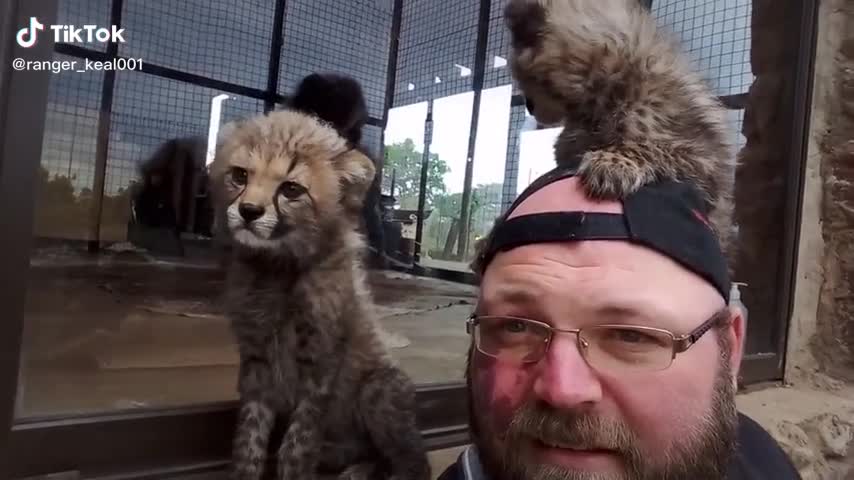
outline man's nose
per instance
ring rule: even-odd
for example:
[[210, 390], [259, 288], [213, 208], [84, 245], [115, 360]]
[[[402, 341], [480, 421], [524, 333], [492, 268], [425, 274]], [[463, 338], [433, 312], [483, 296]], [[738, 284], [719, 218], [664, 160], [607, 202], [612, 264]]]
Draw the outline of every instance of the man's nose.
[[265, 211], [264, 207], [256, 204], [250, 203], [240, 203], [238, 210], [240, 214], [246, 222], [251, 222], [257, 219], [263, 215]]
[[555, 408], [581, 408], [592, 405], [600, 401], [602, 397], [602, 391], [601, 384], [595, 373], [586, 362], [579, 351], [576, 335], [570, 334], [558, 334], [553, 338], [547, 354], [541, 361], [539, 374], [534, 384], [534, 391], [538, 398]]

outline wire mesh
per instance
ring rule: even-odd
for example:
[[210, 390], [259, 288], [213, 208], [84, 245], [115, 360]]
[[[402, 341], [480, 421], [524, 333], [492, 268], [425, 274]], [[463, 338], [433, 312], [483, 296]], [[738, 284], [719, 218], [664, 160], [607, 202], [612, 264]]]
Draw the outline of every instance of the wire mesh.
[[126, 42], [120, 45], [119, 54], [127, 57], [140, 58], [145, 62], [244, 86], [265, 89], [267, 85], [275, 2], [266, 0], [243, 0], [239, 7], [230, 0], [161, 0], [156, 2], [140, 0], [125, 0], [122, 21]]
[[[59, 2], [57, 16], [57, 25], [73, 25], [79, 28], [85, 25], [96, 25], [102, 28], [110, 28], [111, 4], [110, 0], [64, 0]], [[107, 47], [106, 43], [93, 42], [80, 45], [90, 49], [101, 51], [105, 51]]]
[[[75, 191], [92, 188], [94, 181], [94, 170], [97, 142], [98, 118], [103, 79], [103, 74], [98, 72], [79, 73], [72, 71], [51, 74], [48, 95], [41, 163], [49, 178], [65, 177], [69, 180]], [[75, 61], [73, 57], [55, 54], [54, 61]]]
[[505, 172], [501, 203], [501, 212], [504, 213], [510, 206], [517, 197], [517, 185], [519, 173], [519, 167], [520, 145], [522, 129], [526, 118], [526, 108], [522, 105], [511, 106], [510, 121], [508, 127], [508, 141], [505, 165]]
[[508, 61], [510, 50], [510, 33], [505, 24], [504, 10], [508, 0], [492, 0], [486, 54], [484, 89], [513, 83], [513, 94], [521, 93], [518, 86], [512, 78]]
[[[206, 150], [212, 98], [223, 92], [179, 81], [133, 72], [117, 72], [106, 177], [105, 193], [114, 195], [129, 187], [138, 177], [141, 164], [149, 159], [160, 146], [171, 140], [180, 140], [195, 157], [204, 158]], [[263, 101], [251, 98], [232, 95], [222, 103], [221, 124], [263, 111]]]
[[366, 99], [370, 115], [381, 118], [385, 105], [390, 33], [393, 9], [393, 0], [288, 0], [285, 19], [284, 40], [280, 68], [279, 93], [289, 95], [303, 77], [314, 72], [334, 72], [346, 74], [360, 82]]
[[440, 98], [471, 90], [474, 71], [480, 0], [433, 0], [429, 1], [404, 1], [393, 106], [401, 106], [434, 98]]
[[681, 41], [696, 68], [705, 76], [714, 88], [718, 95], [729, 95], [745, 93], [753, 81], [753, 76], [750, 65], [751, 17], [751, 0], [654, 0], [652, 9], [660, 24], [674, 32]]
[[744, 147], [746, 143], [746, 139], [742, 133], [744, 114], [743, 108], [738, 110], [727, 110], [727, 119], [731, 129], [732, 138], [731, 139], [732, 144], [737, 151]]
[[362, 130], [362, 137], [361, 146], [376, 160], [382, 156], [383, 149], [382, 138], [382, 128], [371, 125], [366, 125]]

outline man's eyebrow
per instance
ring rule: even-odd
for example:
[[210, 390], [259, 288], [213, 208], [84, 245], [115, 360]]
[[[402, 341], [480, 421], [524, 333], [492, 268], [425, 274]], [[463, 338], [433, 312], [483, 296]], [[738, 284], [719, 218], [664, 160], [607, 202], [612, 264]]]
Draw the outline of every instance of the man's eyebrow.
[[525, 304], [538, 301], [542, 295], [538, 293], [534, 293], [529, 289], [513, 285], [510, 285], [499, 288], [495, 296], [496, 299], [501, 301], [513, 304]]
[[604, 304], [593, 309], [593, 314], [596, 323], [635, 324], [665, 328], [671, 323], [672, 317], [670, 313], [654, 305], [647, 303], [640, 304]]
[[624, 321], [634, 321], [641, 317], [647, 316], [638, 308], [630, 306], [609, 304], [598, 307], [594, 309], [594, 314], [597, 320], [620, 323]]
[[489, 296], [484, 298], [481, 307], [489, 310], [493, 307], [501, 305], [518, 307], [526, 309], [539, 305], [542, 299], [542, 293], [524, 287], [519, 285], [512, 284], [508, 285], [502, 285], [494, 290]]

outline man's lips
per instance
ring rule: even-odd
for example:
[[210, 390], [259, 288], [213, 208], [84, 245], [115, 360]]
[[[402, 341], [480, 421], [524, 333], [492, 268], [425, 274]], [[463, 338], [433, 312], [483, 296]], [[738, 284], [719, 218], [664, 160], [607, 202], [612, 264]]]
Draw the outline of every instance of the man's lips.
[[589, 446], [582, 446], [563, 444], [553, 444], [534, 439], [532, 444], [535, 456], [543, 463], [557, 465], [574, 470], [595, 471], [599, 472], [608, 471], [614, 471], [620, 468], [620, 453], [612, 449]]

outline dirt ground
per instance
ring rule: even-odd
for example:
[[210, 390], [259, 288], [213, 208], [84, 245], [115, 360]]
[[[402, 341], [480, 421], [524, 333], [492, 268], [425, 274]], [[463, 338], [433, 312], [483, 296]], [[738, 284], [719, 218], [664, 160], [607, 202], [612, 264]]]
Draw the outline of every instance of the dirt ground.
[[[126, 254], [107, 254], [94, 257], [67, 255], [47, 255], [43, 253], [33, 260], [29, 279], [22, 365], [18, 403], [18, 417], [48, 416], [98, 412], [119, 409], [180, 406], [236, 399], [235, 383], [238, 359], [228, 324], [218, 307], [224, 276], [211, 262], [172, 262]], [[464, 322], [472, 307], [475, 294], [474, 287], [391, 272], [374, 272], [370, 278], [384, 329], [382, 336], [395, 358], [417, 383], [461, 381], [467, 343]]]

